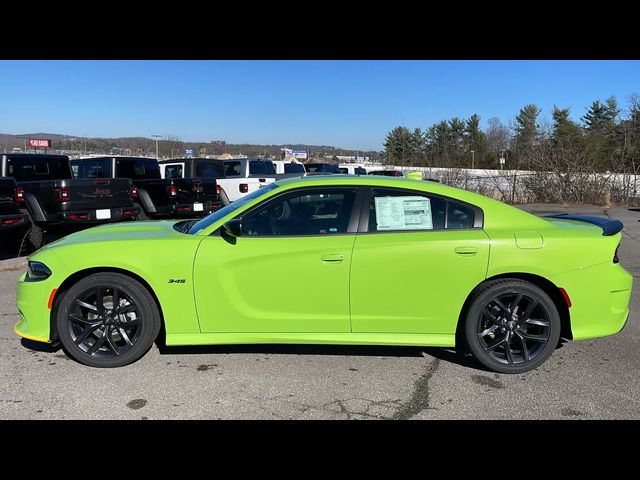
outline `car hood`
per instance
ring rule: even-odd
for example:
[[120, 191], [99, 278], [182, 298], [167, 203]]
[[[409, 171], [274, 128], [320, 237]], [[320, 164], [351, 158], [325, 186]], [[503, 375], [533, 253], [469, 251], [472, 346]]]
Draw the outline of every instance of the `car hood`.
[[103, 225], [87, 229], [68, 235], [46, 245], [37, 251], [39, 252], [66, 246], [81, 244], [101, 242], [128, 241], [145, 241], [172, 238], [179, 236], [184, 235], [176, 231], [173, 227], [179, 221], [175, 220], [165, 221], [148, 221], [116, 223]]

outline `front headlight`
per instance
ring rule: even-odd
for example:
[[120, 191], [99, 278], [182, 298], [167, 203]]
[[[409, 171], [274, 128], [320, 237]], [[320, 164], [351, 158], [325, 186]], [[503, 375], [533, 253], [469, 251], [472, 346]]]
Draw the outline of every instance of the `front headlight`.
[[28, 261], [28, 271], [26, 276], [25, 281], [40, 281], [44, 280], [49, 277], [52, 273], [48, 267], [42, 263], [38, 262]]

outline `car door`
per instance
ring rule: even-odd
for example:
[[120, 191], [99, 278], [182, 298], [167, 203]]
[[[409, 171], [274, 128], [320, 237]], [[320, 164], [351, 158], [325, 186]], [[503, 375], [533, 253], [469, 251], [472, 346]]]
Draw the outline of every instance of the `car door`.
[[368, 213], [364, 210], [360, 230], [354, 246], [351, 274], [351, 298], [352, 332], [362, 332], [453, 334], [463, 304], [470, 291], [485, 278], [488, 264], [489, 240], [482, 228], [482, 211], [474, 206], [446, 198], [412, 190], [390, 189], [371, 189]]
[[354, 208], [359, 190], [351, 187], [310, 187], [287, 192], [271, 199], [248, 212], [240, 214], [241, 232], [240, 237], [227, 237], [214, 233], [201, 242], [195, 259], [194, 272], [195, 297], [201, 329], [205, 332], [350, 332], [349, 301], [349, 271], [353, 246], [357, 229], [358, 215]]

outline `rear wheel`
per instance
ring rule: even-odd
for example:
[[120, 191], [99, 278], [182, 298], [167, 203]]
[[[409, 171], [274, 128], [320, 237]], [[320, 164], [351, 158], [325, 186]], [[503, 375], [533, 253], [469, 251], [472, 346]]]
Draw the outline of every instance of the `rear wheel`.
[[67, 354], [81, 363], [95, 367], [117, 367], [129, 364], [139, 359], [148, 351], [159, 332], [161, 323], [158, 308], [153, 298], [144, 286], [130, 277], [116, 273], [107, 272], [91, 275], [80, 280], [62, 295], [56, 316], [57, 326], [61, 342]]
[[480, 363], [491, 370], [502, 373], [521, 373], [535, 369], [550, 357], [559, 342], [561, 325], [559, 313], [552, 299], [540, 287], [525, 281], [516, 279], [492, 281], [483, 286], [474, 294], [465, 320], [463, 340], [469, 350]]

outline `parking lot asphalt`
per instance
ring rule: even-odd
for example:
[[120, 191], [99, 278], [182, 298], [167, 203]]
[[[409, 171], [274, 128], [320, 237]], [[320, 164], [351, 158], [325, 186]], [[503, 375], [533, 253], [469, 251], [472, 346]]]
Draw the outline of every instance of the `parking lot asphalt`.
[[635, 277], [629, 322], [621, 333], [602, 339], [563, 343], [549, 360], [535, 371], [519, 375], [503, 375], [485, 371], [478, 364], [447, 349], [425, 348], [270, 345], [195, 347], [154, 348], [140, 361], [119, 369], [93, 369], [72, 361], [61, 351], [16, 337], [11, 328], [18, 319], [15, 303], [15, 282], [24, 270], [21, 260], [0, 264], [0, 419], [635, 419], [640, 418], [640, 239], [640, 212], [622, 208], [581, 207], [567, 208], [549, 205], [530, 205], [523, 208], [538, 213], [565, 211], [621, 219], [625, 225], [620, 252], [621, 262]]

